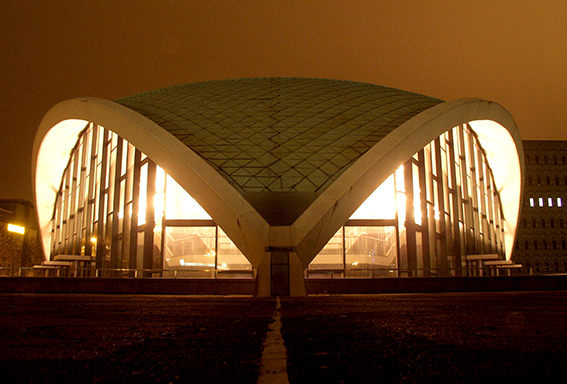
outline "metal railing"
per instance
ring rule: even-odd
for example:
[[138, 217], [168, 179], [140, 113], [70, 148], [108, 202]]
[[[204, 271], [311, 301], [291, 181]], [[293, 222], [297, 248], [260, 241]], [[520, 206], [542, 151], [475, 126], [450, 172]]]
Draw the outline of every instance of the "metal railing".
[[[410, 270], [398, 268], [329, 268], [325, 269], [306, 269], [303, 276], [307, 279], [330, 278], [330, 279], [353, 278], [373, 278], [396, 277], [402, 278], [407, 277], [457, 277], [456, 269], [429, 269], [419, 268]], [[511, 268], [507, 265], [495, 265], [493, 266], [486, 266], [481, 269], [475, 268], [465, 268], [461, 269], [461, 276], [467, 277], [480, 276], [491, 276], [512, 275], [512, 270], [514, 275], [533, 275], [533, 271], [531, 268], [528, 273], [524, 272], [518, 267]], [[319, 277], [314, 276], [319, 275]]]

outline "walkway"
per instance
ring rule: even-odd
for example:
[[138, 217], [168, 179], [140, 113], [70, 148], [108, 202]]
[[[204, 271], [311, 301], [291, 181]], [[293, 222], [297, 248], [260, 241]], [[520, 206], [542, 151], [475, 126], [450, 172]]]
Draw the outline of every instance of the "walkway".
[[[513, 379], [531, 382], [552, 382], [558, 377], [567, 375], [567, 291], [553, 292], [377, 295], [359, 296], [320, 296], [297, 299], [282, 299], [280, 309], [276, 312], [276, 300], [245, 297], [104, 295], [0, 294], [0, 382], [71, 383], [79, 382], [186, 383], [258, 383], [260, 371], [267, 366], [262, 356], [270, 339], [267, 335], [278, 337], [275, 325], [281, 319], [280, 330], [286, 352], [287, 375], [290, 383], [387, 382], [495, 382]], [[276, 353], [274, 359], [281, 359], [282, 353]]]

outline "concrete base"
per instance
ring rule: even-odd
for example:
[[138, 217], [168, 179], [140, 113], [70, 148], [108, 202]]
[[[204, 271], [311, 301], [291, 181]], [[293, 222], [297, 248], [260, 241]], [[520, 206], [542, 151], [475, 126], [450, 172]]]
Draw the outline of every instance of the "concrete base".
[[86, 293], [131, 294], [163, 294], [186, 295], [253, 295], [255, 279], [171, 279], [163, 278], [159, 279], [145, 278], [61, 278], [7, 277], [0, 279], [0, 292], [7, 293]]
[[425, 293], [448, 292], [478, 292], [560, 290], [567, 290], [567, 275], [549, 275], [547, 276], [529, 276], [473, 277], [428, 277], [406, 278], [381, 278], [369, 279], [357, 278], [325, 279], [306, 279], [307, 294], [366, 294], [389, 293]]
[[[163, 294], [186, 295], [255, 295], [255, 279], [196, 279], [108, 278], [2, 277], [0, 281], [0, 293], [97, 293], [120, 294]], [[338, 279], [309, 279], [305, 281], [308, 294], [360, 294], [407, 293], [464, 292], [535, 291], [567, 290], [567, 275], [552, 275], [550, 276], [474, 277], [439, 277], [355, 279], [344, 278]]]

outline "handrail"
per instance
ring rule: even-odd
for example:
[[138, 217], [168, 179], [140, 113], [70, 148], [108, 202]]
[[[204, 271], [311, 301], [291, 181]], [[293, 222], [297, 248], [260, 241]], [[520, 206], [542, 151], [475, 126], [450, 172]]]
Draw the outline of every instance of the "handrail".
[[[304, 270], [304, 277], [307, 279], [312, 278], [308, 275], [322, 274], [329, 275], [332, 280], [337, 275], [341, 278], [348, 277], [357, 278], [357, 276], [352, 276], [353, 272], [365, 272], [369, 273], [371, 278], [384, 277], [383, 273], [385, 272], [397, 277], [420, 277], [452, 276], [455, 270], [450, 268], [437, 268], [433, 269], [419, 268], [412, 269], [392, 268], [384, 266], [375, 268], [327, 268], [317, 269], [313, 268]], [[508, 264], [502, 265], [487, 265], [484, 270], [493, 272], [503, 269], [517, 269], [521, 268], [521, 264]], [[463, 267], [462, 271], [467, 273], [463, 276], [477, 276], [478, 268], [470, 267], [467, 268]], [[378, 272], [382, 272], [382, 276], [377, 276]], [[439, 272], [447, 272], [447, 274], [439, 274]], [[529, 275], [533, 275], [531, 268]], [[347, 276], [350, 272], [351, 276]], [[489, 275], [482, 274], [481, 276]]]

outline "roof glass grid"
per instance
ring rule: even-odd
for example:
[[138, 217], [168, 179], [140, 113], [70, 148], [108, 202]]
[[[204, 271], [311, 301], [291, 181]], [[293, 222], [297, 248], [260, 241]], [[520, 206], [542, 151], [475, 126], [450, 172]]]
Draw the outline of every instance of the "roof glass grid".
[[[146, 116], [161, 126], [206, 160], [234, 186], [245, 191], [293, 191], [317, 192], [334, 180], [353, 162], [373, 145], [406, 120], [441, 101], [416, 94], [368, 84], [331, 80], [284, 78], [260, 78], [204, 82], [167, 88], [122, 99], [118, 102]], [[238, 166], [252, 170], [252, 172], [236, 172]], [[298, 180], [298, 173], [309, 177]], [[241, 176], [246, 174], [254, 174], [252, 178]], [[258, 175], [274, 174], [270, 178]], [[225, 156], [214, 156], [221, 151]]]

